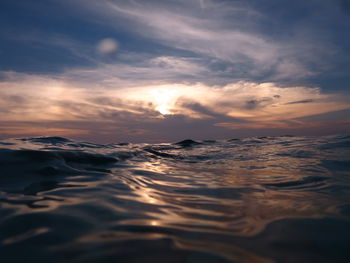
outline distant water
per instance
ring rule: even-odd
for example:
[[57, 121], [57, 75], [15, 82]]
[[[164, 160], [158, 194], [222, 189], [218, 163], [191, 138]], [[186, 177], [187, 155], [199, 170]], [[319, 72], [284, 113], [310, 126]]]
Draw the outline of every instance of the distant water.
[[339, 136], [311, 138], [285, 136], [219, 141], [195, 141], [188, 140], [175, 144], [112, 144], [104, 145], [74, 141], [59, 137], [51, 137], [5, 140], [0, 142], [0, 262], [164, 262], [213, 263], [224, 262], [259, 263], [350, 262], [350, 136]]

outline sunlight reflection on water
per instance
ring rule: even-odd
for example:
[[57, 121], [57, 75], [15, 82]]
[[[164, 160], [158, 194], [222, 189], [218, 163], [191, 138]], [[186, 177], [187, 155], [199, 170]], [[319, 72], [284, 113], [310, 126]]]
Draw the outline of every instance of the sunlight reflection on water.
[[[314, 138], [290, 137], [250, 138], [241, 140], [193, 143], [149, 145], [98, 145], [76, 142], [57, 137], [8, 140], [0, 146], [1, 175], [0, 180], [0, 253], [14, 262], [21, 261], [29, 255], [41, 262], [109, 262], [113, 259], [122, 262], [142, 262], [147, 259], [157, 262], [345, 262], [350, 258], [345, 245], [349, 235], [350, 187], [348, 178], [350, 170], [350, 136]], [[26, 253], [13, 253], [20, 250]]]

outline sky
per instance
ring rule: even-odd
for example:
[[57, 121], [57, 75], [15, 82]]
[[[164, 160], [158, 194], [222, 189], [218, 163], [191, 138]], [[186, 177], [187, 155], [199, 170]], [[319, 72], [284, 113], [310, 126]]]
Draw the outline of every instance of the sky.
[[35, 0], [0, 0], [0, 138], [40, 136], [59, 136], [102, 143], [117, 142], [168, 142], [186, 139], [226, 139], [255, 136], [344, 134], [350, 131], [350, 0], [109, 0]]

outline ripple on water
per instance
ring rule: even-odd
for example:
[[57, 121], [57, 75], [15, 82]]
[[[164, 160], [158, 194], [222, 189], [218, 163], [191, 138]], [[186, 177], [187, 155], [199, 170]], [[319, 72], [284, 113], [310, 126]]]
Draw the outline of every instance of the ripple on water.
[[47, 137], [5, 140], [0, 142], [0, 254], [3, 262], [22, 262], [30, 258], [40, 262], [214, 262], [350, 262], [349, 248], [350, 210], [350, 182], [349, 136], [314, 138], [282, 136], [239, 139], [224, 141], [203, 141], [185, 140], [177, 143], [161, 144], [130, 144], [126, 143], [105, 145], [75, 141], [60, 137]]

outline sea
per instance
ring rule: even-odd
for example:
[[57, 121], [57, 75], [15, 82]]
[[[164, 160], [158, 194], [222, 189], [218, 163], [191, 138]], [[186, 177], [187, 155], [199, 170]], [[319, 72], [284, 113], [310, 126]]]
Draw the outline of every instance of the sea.
[[249, 263], [269, 263], [350, 262], [350, 135], [345, 135], [318, 137], [298, 137], [292, 136], [258, 137], [240, 139], [195, 141], [190, 139], [175, 143], [145, 144], [122, 143], [102, 144], [76, 141], [61, 137], [44, 137], [7, 139], [0, 141], [0, 263], [25, 262], [75, 262], [162, 262], [213, 263], [226, 262]]

